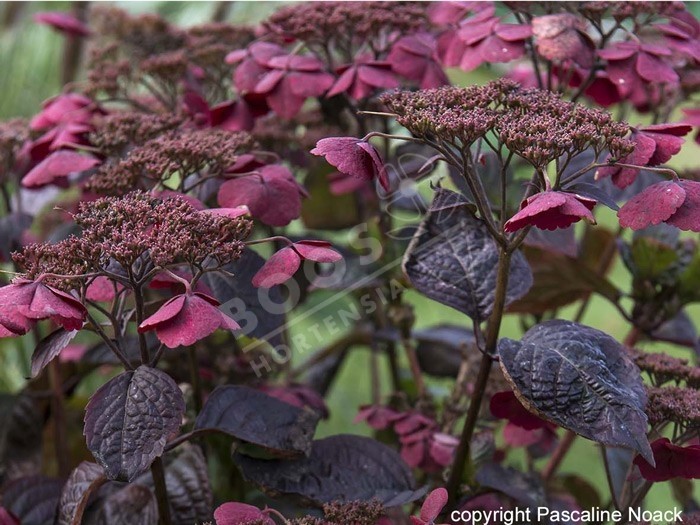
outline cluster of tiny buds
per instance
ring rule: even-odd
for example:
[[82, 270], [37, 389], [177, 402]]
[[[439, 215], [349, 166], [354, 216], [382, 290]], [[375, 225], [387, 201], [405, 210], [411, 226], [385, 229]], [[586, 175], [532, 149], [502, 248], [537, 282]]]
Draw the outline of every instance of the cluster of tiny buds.
[[634, 18], [641, 15], [656, 15], [661, 17], [671, 15], [684, 9], [683, 3], [676, 1], [638, 1], [630, 2], [608, 1], [592, 1], [588, 2], [571, 2], [577, 4], [582, 15], [598, 20], [604, 16], [611, 16], [617, 20], [621, 20], [629, 18]]
[[139, 146], [167, 131], [177, 128], [182, 122], [182, 118], [175, 115], [132, 112], [111, 113], [111, 114], [101, 117], [95, 123], [97, 130], [90, 134], [90, 144], [99, 149], [101, 154], [108, 157], [125, 155], [132, 146]]
[[265, 22], [264, 27], [273, 35], [284, 38], [290, 38], [316, 44], [324, 44], [353, 35], [358, 41], [363, 43], [381, 37], [394, 36], [409, 32], [414, 32], [427, 27], [426, 6], [420, 2], [354, 2], [311, 2], [279, 9]]
[[25, 272], [24, 276], [31, 279], [43, 274], [70, 275], [79, 276], [101, 272], [117, 263], [124, 272], [133, 272], [136, 263], [146, 257], [156, 268], [185, 263], [197, 268], [227, 264], [239, 258], [244, 248], [244, 241], [251, 232], [252, 222], [244, 218], [233, 218], [196, 210], [188, 203], [177, 197], [162, 199], [140, 192], [133, 192], [121, 198], [107, 197], [81, 204], [74, 221], [82, 228], [81, 234], [55, 244], [34, 244], [13, 255], [15, 261]]
[[589, 108], [563, 100], [558, 94], [536, 89], [520, 89], [517, 83], [506, 80], [498, 80], [485, 85], [464, 88], [448, 87], [416, 92], [401, 92], [384, 94], [381, 98], [386, 107], [397, 115], [397, 121], [418, 137], [435, 138], [465, 146], [492, 131], [506, 148], [532, 163], [535, 167], [542, 168], [563, 155], [574, 156], [589, 148], [598, 153], [607, 148], [615, 159], [632, 151], [632, 142], [625, 138], [631, 128], [625, 123], [616, 122], [607, 112]]
[[647, 394], [648, 400], [646, 412], [649, 419], [649, 423], [653, 426], [667, 422], [672, 422], [685, 427], [700, 427], [700, 390], [692, 388], [674, 387], [647, 387]]
[[687, 360], [673, 357], [666, 354], [649, 352], [634, 351], [633, 358], [638, 367], [649, 374], [656, 385], [659, 386], [672, 381], [678, 383], [684, 381], [689, 387], [697, 389], [700, 388], [700, 367], [690, 366]]
[[499, 108], [507, 94], [519, 87], [517, 83], [507, 80], [497, 80], [482, 86], [457, 87], [449, 86], [413, 92], [409, 91], [401, 91], [385, 93], [379, 99], [396, 117], [397, 121], [417, 137], [437, 138], [452, 142], [459, 140], [466, 145], [471, 143], [495, 127]]
[[200, 175], [222, 175], [225, 169], [235, 164], [240, 155], [253, 149], [255, 142], [251, 136], [244, 132], [230, 132], [213, 129], [178, 129], [161, 135], [132, 150], [122, 159], [114, 159], [103, 164], [87, 182], [87, 188], [97, 193], [109, 195], [119, 195], [124, 194], [134, 188], [149, 189], [156, 184], [166, 180], [176, 173], [183, 178], [196, 173]]

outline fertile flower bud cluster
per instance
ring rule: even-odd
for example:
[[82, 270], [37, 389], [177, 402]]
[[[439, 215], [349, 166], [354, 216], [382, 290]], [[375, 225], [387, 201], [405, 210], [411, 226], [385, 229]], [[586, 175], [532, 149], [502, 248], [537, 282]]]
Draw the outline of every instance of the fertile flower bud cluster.
[[279, 10], [266, 21], [265, 28], [273, 34], [282, 37], [313, 43], [326, 43], [332, 40], [342, 41], [352, 35], [359, 43], [398, 33], [418, 31], [428, 26], [425, 4], [418, 2], [314, 2], [291, 6]]
[[90, 81], [87, 91], [94, 95], [104, 93], [111, 97], [125, 98], [134, 84], [142, 84], [156, 99], [160, 104], [173, 109], [181, 83], [186, 74], [194, 77], [203, 90], [219, 101], [226, 97], [228, 69], [224, 61], [226, 54], [232, 49], [243, 47], [254, 39], [254, 31], [252, 27], [217, 23], [197, 26], [184, 30], [173, 27], [163, 19], [154, 15], [133, 16], [118, 9], [100, 7], [92, 10], [91, 17], [100, 38], [93, 49], [88, 75]]
[[651, 426], [667, 422], [672, 422], [684, 426], [700, 428], [700, 390], [691, 388], [673, 387], [649, 387], [647, 390], [648, 402], [646, 410]]
[[606, 111], [588, 108], [562, 99], [559, 95], [537, 89], [516, 90], [508, 94], [497, 122], [495, 130], [500, 140], [508, 149], [531, 162], [535, 166], [541, 169], [561, 156], [574, 157], [589, 148], [597, 155], [605, 149], [609, 150], [613, 158], [618, 158], [632, 151], [634, 145], [624, 137], [629, 133], [629, 126], [623, 122], [618, 122]]
[[[111, 269], [111, 273], [130, 272], [138, 273], [135, 264], [146, 260], [158, 267], [187, 263], [194, 267], [201, 267], [205, 264], [224, 265], [239, 258], [244, 247], [243, 240], [250, 234], [251, 222], [243, 218], [233, 218], [205, 211], [198, 211], [182, 199], [175, 197], [163, 200], [138, 191], [121, 198], [108, 197], [81, 204], [74, 221], [83, 229], [80, 237], [72, 237], [55, 244], [34, 244], [14, 256], [15, 262], [24, 269], [26, 278], [33, 279], [42, 274], [79, 275]], [[118, 263], [122, 270], [114, 270], [114, 263]], [[138, 268], [145, 268], [149, 264], [141, 264]]]
[[689, 387], [697, 389], [700, 388], [700, 368], [689, 365], [687, 360], [677, 358], [661, 353], [654, 353], [637, 351], [633, 356], [636, 364], [643, 371], [647, 372], [651, 377], [655, 385], [661, 385], [672, 381], [677, 384], [683, 380]]
[[382, 102], [397, 115], [397, 121], [418, 137], [439, 139], [451, 144], [460, 143], [467, 146], [492, 131], [509, 150], [527, 160], [540, 169], [563, 155], [572, 157], [591, 147], [596, 154], [607, 148], [614, 157], [629, 153], [634, 145], [624, 137], [629, 133], [629, 125], [615, 121], [607, 112], [589, 108], [566, 101], [554, 93], [537, 89], [521, 89], [514, 81], [498, 80], [483, 86], [471, 86], [466, 88], [446, 87], [415, 92], [399, 92], [386, 94], [381, 97]]
[[[99, 193], [116, 195], [123, 194], [135, 188], [145, 189], [166, 180], [176, 173], [183, 178], [193, 174], [222, 175], [226, 169], [234, 165], [240, 155], [251, 150], [254, 145], [252, 137], [244, 132], [229, 132], [221, 130], [207, 129], [199, 130], [183, 129], [162, 134], [129, 152], [125, 158], [103, 164], [88, 182], [87, 187], [91, 190]], [[114, 145], [121, 140], [126, 130], [122, 129], [113, 136], [107, 138], [108, 145]], [[161, 125], [169, 125], [166, 119]], [[129, 128], [127, 123], [123, 128]]]
[[139, 146], [167, 131], [174, 129], [180, 125], [183, 120], [177, 116], [164, 114], [151, 114], [131, 112], [109, 114], [99, 119], [96, 125], [97, 130], [90, 134], [89, 140], [92, 145], [100, 150], [100, 153], [106, 156], [117, 156], [126, 154], [130, 147]]
[[507, 80], [497, 80], [482, 86], [455, 87], [451, 86], [419, 91], [401, 91], [384, 94], [379, 99], [390, 111], [396, 114], [396, 121], [418, 137], [434, 137], [450, 142], [460, 141], [467, 146], [494, 128], [499, 114], [498, 110], [508, 93], [519, 88], [517, 83]]

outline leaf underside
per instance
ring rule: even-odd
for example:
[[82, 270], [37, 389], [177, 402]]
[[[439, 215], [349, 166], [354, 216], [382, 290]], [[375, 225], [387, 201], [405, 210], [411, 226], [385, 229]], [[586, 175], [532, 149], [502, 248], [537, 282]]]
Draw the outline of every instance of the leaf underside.
[[253, 458], [237, 453], [234, 458], [245, 479], [261, 487], [263, 491], [273, 496], [282, 494], [295, 496], [306, 502], [319, 506], [332, 501], [344, 502], [377, 499], [386, 507], [399, 506], [420, 498], [426, 490], [414, 490], [414, 480], [408, 467], [394, 450], [373, 439], [352, 435], [338, 435], [313, 442], [310, 456], [294, 460], [263, 460]]
[[[483, 221], [476, 218], [469, 211], [469, 203], [460, 195], [445, 189], [437, 189], [431, 208], [412, 239], [403, 261], [403, 269], [414, 287], [420, 292], [433, 300], [454, 308], [479, 322], [487, 318], [493, 308], [495, 296], [499, 250]], [[532, 284], [532, 275], [527, 262], [520, 252], [515, 252], [512, 257], [506, 297], [507, 304], [523, 296]]]

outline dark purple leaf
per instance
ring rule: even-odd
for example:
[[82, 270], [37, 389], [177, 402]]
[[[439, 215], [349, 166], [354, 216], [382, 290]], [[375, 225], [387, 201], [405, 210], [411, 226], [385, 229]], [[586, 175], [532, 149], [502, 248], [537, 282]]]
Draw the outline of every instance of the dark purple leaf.
[[415, 490], [413, 478], [409, 469], [396, 451], [373, 439], [352, 435], [338, 435], [313, 442], [310, 456], [294, 460], [259, 460], [237, 453], [234, 458], [245, 478], [259, 486], [270, 495], [293, 495], [318, 506], [333, 501], [347, 502], [359, 500], [366, 501], [377, 499], [386, 507], [400, 506], [422, 497], [426, 490]]
[[39, 476], [32, 476], [18, 479], [10, 483], [3, 488], [2, 499], [7, 510], [17, 517], [22, 525], [54, 525], [57, 513], [58, 504], [63, 484], [62, 480]]
[[574, 497], [580, 508], [584, 509], [597, 508], [602, 504], [598, 490], [590, 482], [580, 475], [574, 474], [564, 474], [559, 476], [560, 481], [570, 494]]
[[67, 330], [63, 328], [59, 328], [40, 341], [33, 352], [31, 360], [31, 377], [34, 378], [69, 344], [78, 333], [78, 330]]
[[43, 428], [44, 421], [32, 398], [24, 394], [13, 395], [9, 394], [0, 394], [0, 460], [2, 480], [6, 483], [13, 479], [38, 474], [41, 470]]
[[81, 525], [83, 515], [91, 497], [100, 486], [107, 481], [103, 468], [94, 463], [84, 461], [74, 469], [63, 488], [59, 503], [59, 512], [57, 525]]
[[[438, 188], [430, 210], [412, 240], [403, 260], [404, 271], [416, 289], [433, 300], [452, 307], [478, 321], [485, 319], [490, 313], [493, 307], [498, 261], [498, 247], [482, 221], [473, 217], [466, 204], [455, 203], [455, 193]], [[514, 252], [512, 259], [506, 298], [506, 304], [522, 297], [532, 285], [532, 275], [526, 260], [520, 252]]]
[[94, 393], [86, 408], [84, 433], [88, 447], [111, 479], [131, 481], [151, 465], [154, 459], [162, 454], [167, 440], [178, 433], [185, 407], [183, 395], [174, 380], [163, 371], [143, 365], [132, 371], [127, 371], [115, 377]]
[[274, 346], [281, 342], [280, 328], [286, 323], [286, 317], [284, 313], [271, 313], [261, 304], [260, 294], [264, 293], [269, 300], [275, 304], [282, 304], [283, 300], [281, 289], [277, 286], [268, 289], [264, 292], [260, 292], [252, 284], [252, 277], [265, 265], [265, 260], [253, 250], [244, 250], [242, 257], [235, 262], [224, 267], [228, 274], [217, 272], [208, 273], [205, 277], [206, 282], [211, 288], [214, 295], [221, 303], [221, 309], [241, 326], [241, 332], [247, 336], [265, 340]]
[[651, 462], [653, 460], [647, 437], [647, 418], [645, 413], [646, 395], [639, 371], [616, 340], [601, 331], [570, 321], [553, 320], [537, 325], [529, 330], [520, 341], [502, 339], [499, 343], [500, 365], [516, 394], [525, 407], [542, 417], [592, 440], [609, 445], [627, 447], [637, 451]]
[[509, 306], [509, 311], [525, 313], [538, 314], [570, 304], [592, 293], [597, 293], [612, 301], [616, 301], [621, 293], [605, 276], [614, 257], [610, 256], [607, 267], [601, 267], [601, 256], [611, 251], [614, 256], [615, 236], [603, 227], [588, 228], [577, 251], [578, 257], [571, 257], [552, 251], [532, 246], [526, 246], [523, 251], [533, 271], [534, 283], [526, 295]]
[[[169, 454], [166, 458], [165, 477], [171, 511], [172, 525], [190, 525], [211, 520], [213, 503], [213, 496], [211, 490], [206, 460], [200, 448], [194, 445], [179, 447], [175, 458], [171, 458]], [[149, 471], [136, 480], [136, 484], [142, 485], [154, 490], [153, 479]]]
[[651, 338], [654, 340], [665, 341], [693, 348], [698, 344], [698, 334], [694, 323], [685, 311], [681, 310], [674, 317], [663, 323], [651, 333]]
[[291, 457], [308, 454], [319, 417], [313, 410], [300, 409], [262, 392], [243, 386], [220, 386], [210, 395], [196, 420], [194, 430], [198, 432], [216, 431], [224, 433], [244, 442], [261, 447], [275, 454]]
[[426, 374], [438, 377], [447, 377], [456, 378], [465, 354], [477, 351], [476, 342], [472, 331], [464, 327], [456, 325], [445, 324], [417, 331], [413, 335], [417, 342], [416, 350], [420, 367]]
[[480, 468], [476, 475], [477, 482], [482, 486], [494, 489], [514, 499], [515, 501], [528, 507], [536, 507], [545, 505], [545, 495], [544, 488], [538, 480], [529, 475], [510, 467], [505, 467], [496, 463], [487, 463]]
[[158, 523], [158, 509], [155, 496], [151, 490], [144, 486], [136, 484], [130, 484], [106, 499], [102, 508], [100, 525], [153, 525]]
[[528, 233], [524, 242], [526, 246], [531, 246], [573, 258], [577, 257], [578, 249], [575, 236], [575, 225], [570, 227], [553, 230], [543, 230], [533, 226]]
[[[635, 455], [633, 451], [626, 448], [605, 446], [603, 449], [608, 470], [609, 470], [613, 489], [618, 500], [621, 498], [624, 486], [627, 481], [627, 477]], [[632, 478], [632, 490], [636, 491], [643, 482], [643, 479], [638, 475]]]

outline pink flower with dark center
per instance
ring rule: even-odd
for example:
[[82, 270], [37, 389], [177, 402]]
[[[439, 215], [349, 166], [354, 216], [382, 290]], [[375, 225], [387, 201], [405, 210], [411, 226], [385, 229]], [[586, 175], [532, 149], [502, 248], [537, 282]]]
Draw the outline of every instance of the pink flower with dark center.
[[271, 57], [265, 64], [270, 70], [262, 76], [253, 89], [255, 93], [263, 95], [272, 110], [278, 115], [287, 119], [293, 118], [301, 109], [304, 103], [308, 98], [321, 96], [334, 84], [335, 78], [325, 71], [321, 61], [311, 56], [289, 55]]
[[373, 60], [368, 54], [356, 58], [352, 64], [343, 66], [337, 70], [340, 76], [327, 93], [325, 97], [331, 97], [345, 92], [356, 101], [370, 96], [376, 89], [385, 88], [385, 89], [398, 87], [399, 83], [392, 70], [391, 64], [387, 61]]
[[57, 179], [65, 179], [68, 175], [85, 171], [101, 164], [101, 161], [88, 155], [83, 155], [73, 151], [65, 150], [60, 150], [52, 153], [33, 168], [22, 178], [22, 186], [31, 188], [43, 186], [56, 182]]
[[225, 60], [227, 64], [237, 65], [233, 77], [234, 85], [238, 91], [243, 93], [255, 91], [255, 87], [265, 74], [273, 68], [268, 63], [273, 57], [286, 55], [285, 49], [276, 44], [265, 42], [254, 42], [245, 49], [233, 51], [226, 56]]
[[235, 502], [227, 502], [216, 508], [214, 512], [214, 517], [216, 525], [245, 525], [249, 523], [258, 523], [266, 525], [275, 525], [274, 521], [262, 511], [256, 507], [247, 504]]
[[22, 335], [28, 332], [37, 320], [50, 319], [68, 330], [79, 330], [88, 312], [80, 301], [69, 294], [38, 281], [32, 281], [21, 279], [0, 289], [0, 324], [4, 328], [3, 332], [11, 332], [15, 335]]
[[338, 169], [342, 173], [348, 174], [367, 181], [378, 179], [381, 185], [385, 190], [389, 191], [389, 181], [387, 171], [383, 161], [375, 148], [368, 141], [351, 137], [330, 137], [319, 140], [315, 148], [311, 150], [312, 155], [324, 156], [327, 162]]
[[240, 328], [237, 322], [222, 312], [216, 307], [220, 304], [213, 298], [198, 292], [193, 293], [189, 292], [172, 298], [164, 304], [152, 315], [141, 323], [137, 329], [141, 333], [154, 330], [158, 339], [169, 348], [175, 348], [179, 346], [188, 346], [208, 336], [218, 329], [235, 330]]
[[38, 23], [47, 25], [66, 35], [79, 37], [88, 36], [92, 33], [87, 26], [76, 17], [68, 13], [62, 12], [41, 12], [34, 15], [34, 20]]
[[642, 476], [647, 480], [655, 482], [667, 481], [674, 478], [700, 479], [700, 445], [692, 445], [684, 447], [675, 445], [667, 438], [662, 438], [650, 443], [656, 466], [652, 467], [644, 458], [639, 455], [635, 457], [634, 463], [639, 469]]
[[402, 37], [394, 44], [387, 58], [393, 70], [400, 75], [418, 84], [421, 89], [426, 89], [438, 87], [449, 84], [449, 80], [443, 70], [439, 60], [437, 42], [433, 36], [425, 33]]
[[248, 175], [237, 176], [223, 183], [219, 189], [217, 200], [220, 206], [226, 208], [235, 208], [241, 206], [247, 206], [252, 216], [271, 226], [284, 226], [300, 216], [302, 198], [307, 195], [304, 189], [299, 185], [290, 171], [285, 167], [278, 165], [272, 165], [263, 167]]
[[371, 405], [366, 405], [361, 407], [354, 421], [356, 423], [364, 421], [372, 428], [376, 430], [383, 430], [388, 428], [405, 416], [403, 414], [387, 407]]
[[325, 241], [309, 240], [302, 240], [294, 243], [280, 250], [271, 256], [257, 273], [253, 276], [252, 283], [255, 287], [269, 288], [275, 285], [283, 283], [292, 277], [300, 267], [302, 260], [307, 260], [324, 263], [338, 262], [342, 257], [339, 253], [330, 248], [331, 244]]
[[[466, 71], [470, 71], [485, 63], [509, 62], [523, 56], [525, 52], [525, 44], [532, 35], [532, 28], [526, 24], [512, 24], [502, 23], [498, 17], [494, 16], [493, 8], [481, 10], [478, 14], [465, 20], [461, 25], [456, 34], [464, 48], [458, 63], [459, 67]], [[459, 43], [453, 42], [450, 50], [455, 60], [458, 52]]]
[[635, 105], [640, 105], [644, 103], [647, 97], [645, 88], [646, 84], [675, 84], [680, 79], [669, 61], [672, 53], [668, 48], [652, 44], [643, 44], [636, 42], [619, 42], [607, 48], [598, 51], [599, 56], [607, 61], [606, 69], [610, 78], [617, 87], [623, 97], [630, 98]]
[[[673, 156], [680, 152], [681, 148], [685, 141], [682, 137], [689, 133], [693, 128], [687, 124], [666, 123], [632, 128], [630, 139], [636, 144], [633, 152], [620, 159], [620, 163], [642, 166], [657, 166], [666, 162]], [[600, 178], [610, 176], [617, 187], [624, 188], [631, 184], [637, 177], [639, 169], [612, 165], [612, 166], [597, 169], [596, 178]]]
[[418, 517], [411, 516], [410, 518], [413, 525], [438, 525], [434, 522], [439, 516], [448, 501], [448, 491], [441, 487], [434, 490], [426, 497]]
[[535, 17], [532, 21], [532, 30], [537, 51], [540, 55], [549, 60], [559, 62], [570, 60], [585, 68], [590, 68], [594, 65], [595, 52], [595, 44], [585, 30], [585, 24], [582, 19], [570, 13], [560, 13]]
[[685, 231], [700, 232], [700, 182], [685, 180], [674, 180], [660, 182], [649, 186], [626, 203], [617, 213], [621, 226], [637, 230], [664, 222]]
[[513, 232], [528, 226], [535, 226], [541, 229], [552, 230], [559, 228], [565, 228], [583, 219], [592, 224], [597, 223], [591, 211], [597, 202], [593, 199], [569, 192], [548, 190], [530, 197], [521, 203], [520, 211], [507, 221], [504, 228], [506, 232]]

